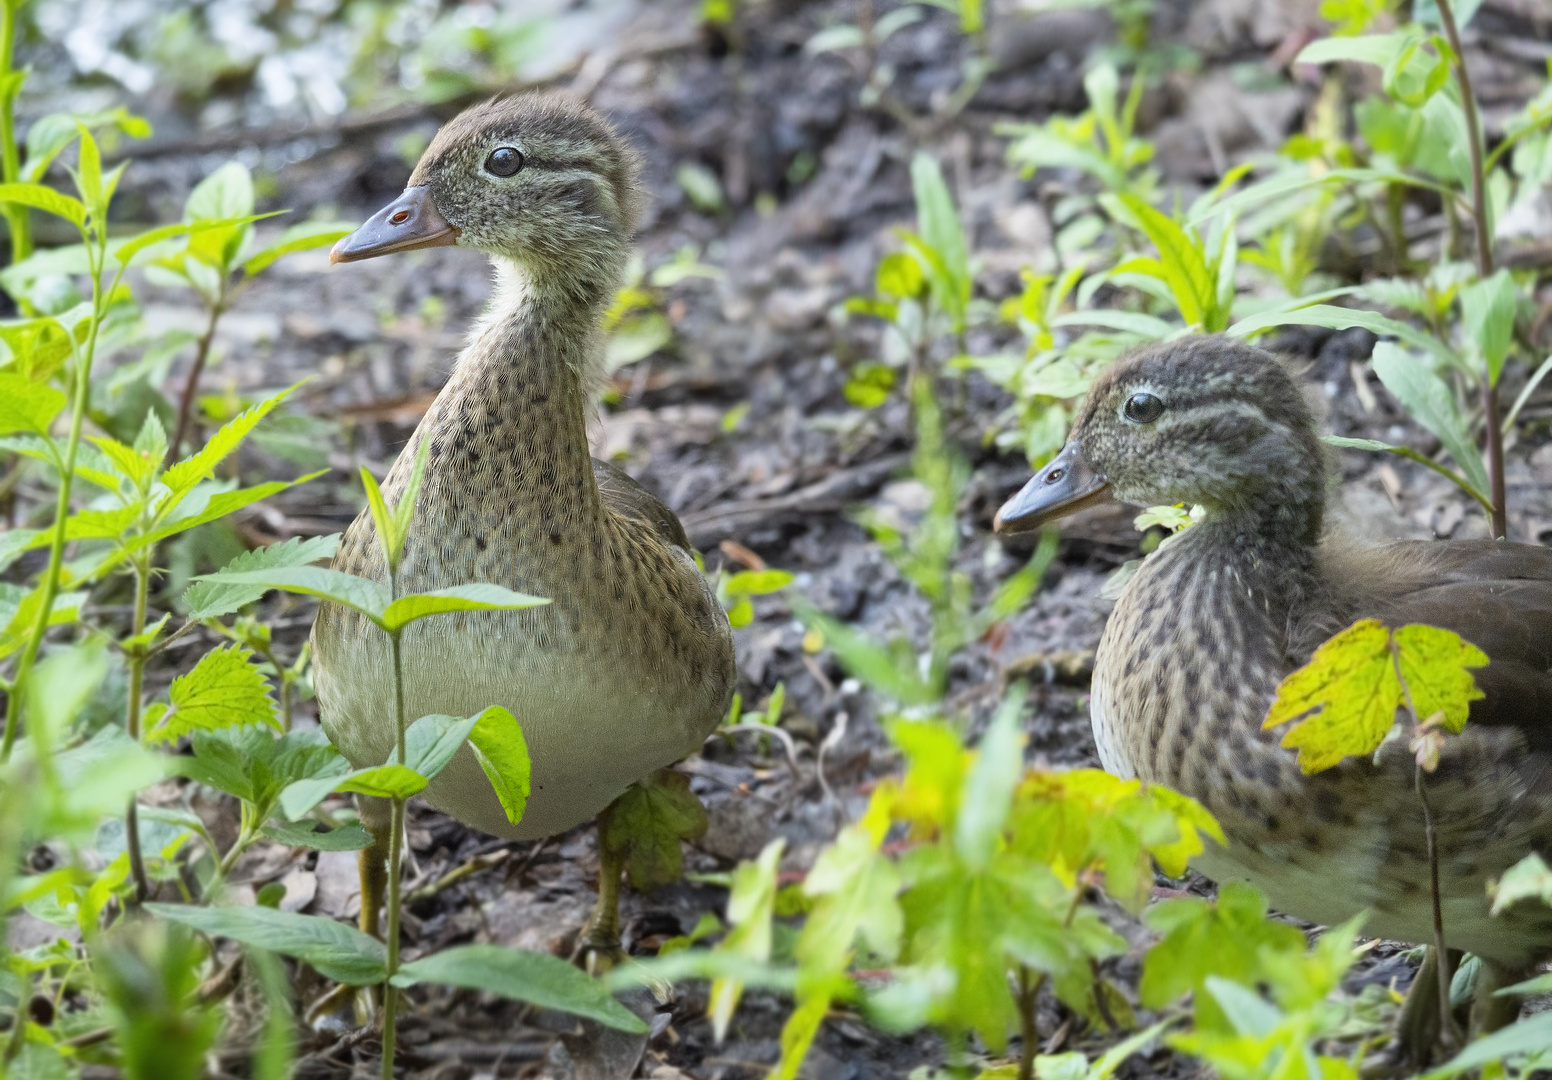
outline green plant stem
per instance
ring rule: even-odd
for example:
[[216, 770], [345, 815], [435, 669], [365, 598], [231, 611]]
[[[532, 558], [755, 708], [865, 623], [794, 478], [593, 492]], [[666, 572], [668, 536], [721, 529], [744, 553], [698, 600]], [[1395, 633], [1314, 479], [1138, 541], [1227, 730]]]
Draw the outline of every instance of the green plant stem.
[[[134, 886], [133, 903], [138, 906], [146, 900], [150, 892], [140, 841], [136, 795], [132, 794], [128, 800], [125, 819], [125, 840]], [[144, 646], [136, 645], [129, 655], [129, 683], [126, 708], [126, 732], [130, 739], [140, 743], [143, 681], [146, 658]], [[130, 635], [137, 638], [144, 630], [151, 570], [148, 556], [143, 553], [134, 559], [135, 595]]]
[[[102, 270], [105, 257], [106, 237], [104, 232], [96, 238], [96, 250], [91, 267], [93, 312], [86, 343], [78, 355], [69, 431], [56, 504], [54, 525], [40, 606], [26, 645], [18, 662], [7, 704], [6, 727], [0, 746], [0, 763], [9, 761], [20, 723], [20, 703], [49, 624], [53, 605], [59, 591], [75, 466], [89, 391], [93, 361], [103, 315], [104, 297]], [[123, 273], [122, 265], [106, 295], [111, 295]], [[91, 239], [83, 235], [88, 252], [93, 253]], [[1, 0], [7, 12], [11, 10], [9, 0]]]
[[392, 800], [391, 831], [388, 883], [386, 940], [388, 977], [385, 981], [382, 1044], [381, 1080], [393, 1080], [398, 989], [391, 981], [399, 966], [399, 954], [401, 887], [401, 870], [404, 824], [405, 798], [396, 798]]
[[[1471, 205], [1476, 241], [1478, 272], [1482, 280], [1491, 277], [1495, 269], [1485, 184], [1484, 151], [1480, 120], [1451, 0], [1436, 0], [1440, 20], [1454, 57], [1454, 70], [1461, 97], [1461, 104], [1466, 124], [1471, 170]], [[1503, 447], [1497, 388], [1489, 372], [1484, 371], [1480, 382], [1485, 424], [1484, 441], [1492, 504], [1490, 519], [1492, 535], [1500, 540], [1506, 536], [1507, 526]]]
[[1044, 978], [1032, 982], [1028, 966], [1020, 965], [1018, 972], [1018, 1002], [1021, 1026], [1021, 1047], [1018, 1080], [1033, 1080], [1038, 1038], [1036, 1007], [1037, 995]]
[[1450, 1007], [1450, 988], [1452, 980], [1451, 962], [1445, 942], [1439, 875], [1437, 840], [1424, 781], [1424, 772], [1420, 764], [1415, 767], [1415, 789], [1423, 810], [1430, 875], [1434, 945], [1437, 955], [1437, 970], [1441, 1032], [1453, 1034], [1453, 1020]]
[[208, 359], [218, 321], [225, 308], [225, 293], [223, 284], [222, 294], [209, 310], [206, 328], [198, 342], [194, 362], [181, 393], [175, 434], [170, 441], [165, 464], [169, 466], [179, 459], [181, 448], [188, 431], [193, 400], [198, 388], [199, 381]]
[[[20, 180], [20, 159], [16, 139], [13, 111], [16, 93], [6, 92], [0, 106], [0, 178], [8, 184]], [[14, 73], [13, 57], [18, 11], [23, 0], [0, 0], [0, 83], [8, 82]], [[10, 233], [12, 266], [18, 263], [32, 254], [29, 210], [23, 206], [8, 203], [4, 212]]]

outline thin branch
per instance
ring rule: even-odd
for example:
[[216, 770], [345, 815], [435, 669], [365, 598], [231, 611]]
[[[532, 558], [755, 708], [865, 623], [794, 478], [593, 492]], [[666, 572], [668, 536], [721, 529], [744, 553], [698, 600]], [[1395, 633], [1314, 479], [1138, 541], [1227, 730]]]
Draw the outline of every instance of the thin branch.
[[[1485, 183], [1484, 150], [1480, 120], [1451, 0], [1436, 0], [1443, 29], [1453, 54], [1453, 66], [1461, 97], [1461, 105], [1466, 125], [1471, 168], [1471, 205], [1476, 241], [1478, 272], [1483, 280], [1492, 276], [1495, 269]], [[1506, 536], [1507, 526], [1503, 444], [1497, 388], [1489, 372], [1483, 371], [1481, 393], [1485, 424], [1484, 440], [1490, 484], [1491, 511], [1490, 521], [1493, 537], [1501, 539]]]
[[178, 460], [184, 440], [188, 432], [193, 399], [197, 392], [199, 381], [208, 359], [217, 323], [225, 305], [218, 300], [210, 309], [206, 328], [198, 343], [194, 361], [181, 394], [177, 422], [174, 435], [170, 441], [165, 464], [169, 466]]

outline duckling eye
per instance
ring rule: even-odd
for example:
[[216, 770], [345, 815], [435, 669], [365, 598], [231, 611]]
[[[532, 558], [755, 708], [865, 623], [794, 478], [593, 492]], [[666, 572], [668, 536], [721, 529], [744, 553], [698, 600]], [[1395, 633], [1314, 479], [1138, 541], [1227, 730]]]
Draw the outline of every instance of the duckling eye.
[[1141, 424], [1147, 424], [1157, 420], [1164, 410], [1164, 403], [1154, 395], [1146, 393], [1136, 393], [1129, 397], [1123, 405], [1122, 413], [1127, 420]]
[[486, 161], [484, 167], [486, 171], [496, 176], [506, 178], [514, 175], [521, 170], [524, 164], [524, 158], [521, 152], [511, 147], [499, 147], [491, 152]]

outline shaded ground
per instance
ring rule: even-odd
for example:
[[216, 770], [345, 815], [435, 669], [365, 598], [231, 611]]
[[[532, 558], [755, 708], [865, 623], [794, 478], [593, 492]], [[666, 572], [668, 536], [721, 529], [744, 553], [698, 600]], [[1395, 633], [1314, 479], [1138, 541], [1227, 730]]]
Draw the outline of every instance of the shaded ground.
[[[1018, 291], [1018, 271], [1051, 242], [1047, 206], [1079, 178], [1059, 173], [1022, 181], [1005, 163], [996, 123], [1082, 108], [1081, 58], [1110, 35], [1107, 20], [1086, 14], [1034, 19], [997, 9], [999, 69], [957, 117], [932, 121], [958, 82], [965, 47], [950, 16], [936, 11], [887, 43], [899, 102], [923, 119], [916, 131], [858, 101], [862, 75], [842, 58], [806, 56], [801, 45], [825, 24], [853, 16], [850, 2], [757, 5], [735, 43], [696, 28], [690, 4], [643, 4], [562, 84], [587, 93], [644, 151], [652, 203], [640, 240], [648, 268], [690, 244], [725, 276], [675, 285], [665, 295], [673, 345], [613, 376], [594, 442], [673, 506], [712, 567], [757, 558], [800, 574], [796, 587], [835, 616], [925, 640], [928, 613], [845, 510], [870, 500], [907, 521], [922, 511], [919, 486], [901, 479], [910, 447], [906, 413], [897, 402], [863, 414], [840, 393], [849, 365], [877, 353], [877, 329], [837, 314], [846, 296], [870, 291], [874, 266], [913, 214], [906, 163], [922, 145], [943, 159], [983, 271], [981, 294], [995, 302]], [[242, 460], [248, 478], [328, 464], [330, 475], [260, 506], [237, 524], [243, 544], [341, 531], [361, 507], [356, 465], [382, 474], [445, 378], [464, 331], [490, 291], [482, 255], [440, 249], [330, 270], [321, 252], [287, 258], [248, 288], [223, 322], [206, 392], [250, 395], [312, 375], [294, 399], [301, 409]], [[713, 821], [687, 865], [700, 874], [725, 871], [778, 835], [788, 838], [787, 868], [800, 871], [896, 761], [877, 727], [874, 702], [825, 655], [807, 656], [785, 599], [757, 599], [757, 622], [737, 634], [743, 700], [756, 705], [784, 680], [790, 730], [801, 749], [798, 771], [748, 738], [714, 740], [685, 766]], [[1315, 6], [1227, 0], [1159, 5], [1155, 32], [1199, 51], [1202, 73], [1175, 75], [1145, 109], [1167, 182], [1192, 187], [1211, 181], [1224, 162], [1273, 146], [1298, 127], [1317, 87], [1277, 77]], [[569, 954], [594, 895], [595, 845], [587, 828], [534, 845], [491, 841], [422, 806], [411, 810], [413, 874], [406, 958], [453, 943], [487, 940]], [[171, 121], [136, 157], [125, 181], [125, 212], [140, 222], [174, 219], [189, 185], [234, 150], [273, 170], [279, 186], [265, 203], [362, 219], [401, 188], [410, 168], [402, 149], [436, 130], [437, 112], [404, 110], [392, 121], [329, 130], [198, 133]], [[1104, 625], [1103, 579], [1139, 549], [1129, 510], [1110, 509], [1068, 521], [1058, 561], [1037, 597], [999, 633], [965, 651], [951, 673], [955, 703], [980, 717], [1009, 669], [1041, 676], [1050, 653], [1092, 650]], [[409, 1076], [504, 1077], [560, 1071], [575, 1056], [579, 1075], [627, 1075], [639, 1050], [558, 1037], [571, 1025], [470, 993], [416, 990], [403, 1027]], [[688, 987], [657, 1012], [640, 1071], [661, 1080], [757, 1076], [776, 1058], [785, 1005], [756, 994], [745, 1000], [726, 1043], [712, 1045], [702, 988]], [[1482, 517], [1443, 480], [1406, 462], [1345, 454], [1342, 493], [1353, 526], [1369, 537], [1485, 535]], [[1024, 460], [983, 450], [981, 436], [1005, 401], [975, 377], [956, 433], [976, 468], [963, 508], [963, 566], [983, 596], [1023, 563], [1029, 548], [990, 539], [991, 511], [1028, 476]], [[1376, 382], [1355, 388], [1373, 338], [1363, 332], [1290, 334], [1272, 344], [1304, 359], [1336, 433], [1428, 445]], [[1489, 0], [1478, 20], [1473, 63], [1492, 119], [1525, 97], [1552, 45], [1540, 7]], [[354, 855], [259, 847], [232, 876], [248, 888], [283, 880], [290, 908], [348, 917], [356, 900]], [[942, 1060], [934, 1038], [888, 1039], [843, 1014], [828, 1021], [804, 1074], [822, 1080], [893, 1076]], [[1508, 456], [1512, 539], [1552, 539], [1552, 447], [1544, 446], [1552, 403], [1541, 393]], [[1025, 709], [1031, 763], [1095, 765], [1082, 678], [1039, 683]], [[624, 900], [626, 948], [644, 954], [726, 903], [723, 889], [688, 884]], [[377, 1055], [371, 1040], [328, 1017], [310, 1039], [300, 1077], [344, 1077]], [[720, 213], [697, 211], [674, 176], [689, 161], [715, 173], [730, 205]], [[153, 326], [200, 326], [188, 296], [147, 286], [140, 293]], [[1382, 945], [1356, 978], [1405, 985], [1411, 970]], [[283, 656], [305, 641], [311, 610], [301, 605], [276, 611]], [[1065, 1049], [1097, 1046], [1050, 1004], [1042, 1025]], [[1183, 1065], [1161, 1049], [1126, 1070], [1174, 1075]], [[479, 870], [441, 891], [414, 895], [477, 856]], [[1114, 963], [1122, 982], [1135, 985], [1140, 950]], [[190, 635], [178, 659], [191, 659], [213, 642]], [[175, 554], [175, 572], [220, 550]], [[200, 806], [232, 832], [230, 806]], [[973, 352], [1010, 344], [984, 331]], [[748, 402], [742, 422], [724, 431], [728, 411]]]

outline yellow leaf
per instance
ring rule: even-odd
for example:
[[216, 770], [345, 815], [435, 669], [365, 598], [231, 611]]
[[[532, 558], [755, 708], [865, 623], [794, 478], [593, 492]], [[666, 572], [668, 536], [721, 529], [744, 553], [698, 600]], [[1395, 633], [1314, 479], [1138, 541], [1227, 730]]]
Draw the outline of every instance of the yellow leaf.
[[1284, 679], [1263, 725], [1263, 731], [1314, 712], [1286, 733], [1281, 746], [1299, 751], [1298, 764], [1306, 774], [1325, 770], [1347, 757], [1373, 753], [1390, 730], [1403, 697], [1390, 650], [1390, 632], [1378, 619], [1361, 620], [1318, 647], [1310, 662]]
[[1402, 676], [1412, 696], [1414, 706], [1419, 717], [1428, 717], [1439, 711], [1444, 714], [1443, 726], [1452, 733], [1458, 733], [1467, 721], [1470, 702], [1485, 697], [1468, 669], [1485, 666], [1490, 662], [1486, 654], [1451, 631], [1425, 625], [1409, 625], [1395, 631]]

